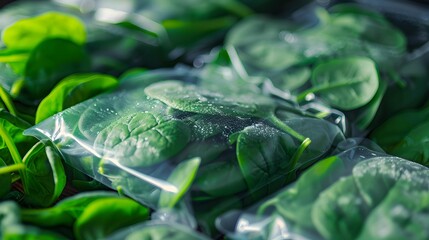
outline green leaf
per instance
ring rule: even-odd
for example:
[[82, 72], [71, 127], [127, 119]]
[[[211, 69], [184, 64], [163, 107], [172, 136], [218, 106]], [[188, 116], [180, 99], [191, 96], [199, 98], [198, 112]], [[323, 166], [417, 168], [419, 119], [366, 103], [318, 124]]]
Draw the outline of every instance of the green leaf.
[[237, 163], [231, 159], [225, 162], [216, 162], [205, 165], [199, 172], [194, 184], [197, 191], [201, 191], [213, 197], [220, 197], [233, 195], [248, 189], [239, 167]]
[[70, 40], [77, 44], [83, 44], [86, 39], [85, 27], [81, 21], [75, 17], [61, 13], [49, 12], [36, 17], [20, 20], [16, 22], [12, 25], [5, 29], [2, 35], [2, 40], [8, 49], [23, 50], [30, 50], [34, 48], [43, 41], [49, 38], [60, 38]]
[[369, 207], [365, 203], [359, 193], [359, 191], [355, 184], [353, 177], [341, 178], [334, 184], [322, 192], [314, 204], [312, 210], [311, 218], [319, 233], [326, 239], [354, 239], [358, 235], [362, 225], [369, 211]]
[[275, 103], [270, 98], [259, 95], [250, 94], [248, 95], [243, 94], [241, 95], [230, 96], [222, 95], [222, 93], [210, 91], [191, 84], [187, 84], [179, 81], [170, 80], [172, 81], [165, 81], [153, 84], [145, 88], [145, 93], [150, 97], [161, 101], [169, 106], [179, 110], [184, 111], [205, 114], [228, 116], [253, 117], [268, 117], [275, 108]]
[[429, 117], [429, 108], [424, 108], [419, 110], [408, 110], [400, 113], [390, 118], [373, 131], [370, 138], [378, 144], [384, 149], [388, 152], [391, 152], [400, 142], [405, 140], [406, 136], [418, 126], [424, 124]]
[[219, 92], [210, 91], [206, 89], [178, 81], [171, 80], [153, 84], [145, 88], [145, 93], [150, 97], [161, 101], [173, 108], [183, 111], [204, 114], [225, 116], [248, 117], [254, 117], [265, 118], [278, 128], [286, 132], [301, 141], [305, 141], [305, 137], [296, 132], [277, 118], [274, 113], [276, 106], [275, 101], [266, 96], [258, 94], [244, 94], [226, 95]]
[[372, 213], [368, 218], [358, 238], [359, 240], [370, 239], [403, 239], [407, 238], [412, 239], [426, 239], [429, 235], [429, 225], [428, 221], [423, 221], [429, 217], [429, 193], [427, 189], [422, 191], [422, 189], [411, 186], [406, 182], [398, 182], [386, 198]]
[[298, 180], [295, 186], [280, 193], [275, 197], [262, 204], [258, 211], [261, 213], [265, 211], [268, 206], [274, 205], [279, 213], [285, 218], [291, 220], [299, 225], [309, 227], [313, 226], [311, 221], [309, 221], [309, 216], [311, 216], [311, 212], [312, 206], [320, 193], [329, 186], [339, 179], [339, 177], [346, 173], [344, 164], [338, 157], [334, 156], [335, 157], [330, 157], [320, 161], [305, 172]]
[[404, 138], [390, 151], [393, 155], [401, 157], [421, 164], [429, 167], [429, 120], [419, 125], [414, 126]]
[[[296, 162], [293, 162], [293, 156], [296, 151], [298, 146], [290, 136], [278, 130], [265, 125], [253, 125], [241, 131], [237, 138], [236, 150], [238, 162], [243, 176], [247, 184], [248, 188], [254, 191], [266, 186], [268, 182], [281, 178], [285, 179], [288, 174], [294, 170]], [[274, 184], [269, 184], [266, 191], [269, 193], [271, 189], [275, 189], [279, 186], [271, 186]]]
[[147, 220], [149, 217], [149, 209], [130, 199], [124, 198], [111, 198], [109, 199], [99, 199], [92, 202], [86, 206], [84, 210], [77, 219], [74, 225], [74, 231], [76, 238], [80, 240], [99, 239], [103, 239], [112, 233], [122, 228]]
[[114, 122], [99, 133], [94, 143], [94, 149], [98, 150], [100, 155], [107, 160], [117, 161], [124, 165], [131, 167], [145, 167], [160, 163], [175, 155], [185, 148], [190, 140], [190, 129], [185, 123], [179, 120], [173, 119], [152, 113], [135, 113], [123, 117]]
[[[25, 68], [25, 80], [22, 94], [29, 94], [24, 96], [35, 99], [40, 99], [47, 95], [56, 84], [63, 78], [73, 73], [82, 72], [89, 70], [89, 58], [84, 48], [71, 41], [62, 39], [47, 39], [35, 47], [32, 51]], [[59, 49], [61, 49], [61, 54], [58, 54]]]
[[30, 239], [58, 240], [62, 240], [67, 239], [62, 236], [58, 234], [44, 230], [31, 226], [26, 226], [21, 223], [19, 206], [14, 202], [8, 201], [0, 204], [0, 238], [4, 240]]
[[379, 80], [377, 70], [373, 61], [370, 59], [363, 57], [350, 57], [346, 58], [340, 58], [328, 61], [317, 65], [313, 71], [313, 75], [311, 80], [313, 87], [297, 96], [299, 100], [303, 100], [308, 93], [315, 93], [319, 95], [331, 105], [342, 110], [352, 110], [363, 106], [370, 102], [376, 93], [379, 86]]
[[196, 176], [201, 160], [200, 158], [194, 158], [181, 163], [173, 170], [173, 171], [166, 181], [174, 185], [178, 190], [174, 192], [168, 192], [164, 190], [160, 193], [159, 206], [161, 208], [173, 208], [188, 190]]
[[[0, 123], [4, 129], [8, 134], [11, 138], [15, 144], [24, 143], [29, 142], [27, 143], [31, 143], [35, 142], [34, 138], [26, 136], [23, 135], [23, 131], [28, 128], [32, 126], [30, 124], [18, 117], [14, 116], [4, 109], [0, 109]], [[1, 138], [0, 139], [0, 149], [2, 149], [8, 147], [6, 144], [5, 139]]]
[[72, 226], [76, 219], [80, 216], [87, 206], [88, 206], [93, 202], [102, 199], [115, 199], [119, 197], [116, 193], [113, 192], [95, 191], [80, 193], [74, 196], [65, 199], [59, 202], [54, 206], [49, 208], [41, 209], [23, 209], [21, 215], [24, 222], [30, 223], [34, 225], [45, 227], [50, 227], [63, 225], [68, 226]]
[[56, 201], [61, 194], [66, 184], [66, 175], [62, 164], [60, 155], [50, 146], [45, 146], [42, 142], [38, 142], [23, 158], [23, 162], [26, 167], [23, 173], [24, 174], [23, 179], [24, 190], [26, 197], [25, 201], [29, 204], [39, 206], [47, 207]]
[[76, 75], [69, 76], [62, 80], [42, 101], [37, 108], [36, 117], [36, 124], [49, 117], [65, 109], [108, 90], [115, 88], [119, 82], [113, 77], [108, 75], [98, 74], [74, 74]]
[[363, 110], [359, 115], [359, 116], [356, 120], [356, 125], [357, 125], [359, 129], [363, 130], [367, 128], [372, 122], [378, 111], [382, 100], [385, 95], [387, 88], [387, 83], [384, 81], [380, 81], [379, 84], [380, 84], [378, 89], [375, 95], [371, 101], [365, 106]]
[[[1, 185], [0, 192], [0, 199], [10, 191], [11, 187], [11, 183], [12, 179], [10, 174], [9, 172], [3, 173], [4, 172], [0, 173], [0, 187]], [[0, 171], [2, 170], [7, 166], [5, 162], [0, 158]]]

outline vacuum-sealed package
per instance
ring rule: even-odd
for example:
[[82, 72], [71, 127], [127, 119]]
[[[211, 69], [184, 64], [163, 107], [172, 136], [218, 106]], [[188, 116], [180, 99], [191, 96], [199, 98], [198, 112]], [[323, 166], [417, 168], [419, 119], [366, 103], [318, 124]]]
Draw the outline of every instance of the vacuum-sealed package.
[[150, 71], [138, 70], [129, 72], [121, 78], [119, 86], [115, 91], [103, 94], [69, 108], [29, 129], [24, 133], [54, 144], [67, 163], [108, 186], [124, 193], [152, 208], [177, 210], [178, 217], [191, 225], [195, 218], [204, 231], [212, 233], [215, 217], [229, 209], [247, 206], [282, 187], [295, 178], [296, 172], [329, 155], [344, 138], [344, 134], [340, 127], [333, 122], [319, 118], [317, 113], [306, 111], [281, 99], [266, 94], [251, 84], [244, 84], [240, 78], [216, 78], [217, 82], [202, 70], [177, 67], [175, 69]]
[[159, 221], [150, 221], [145, 223], [131, 226], [112, 235], [106, 239], [111, 240], [129, 240], [152, 239], [158, 239], [185, 240], [183, 239], [192, 240], [210, 240], [207, 237], [185, 226], [170, 222], [170, 223]]
[[429, 168], [413, 162], [396, 157], [371, 151], [362, 147], [357, 147], [320, 161], [304, 172], [294, 184], [282, 190], [245, 212], [233, 211], [226, 214], [217, 220], [217, 226], [231, 239], [380, 239], [427, 239], [429, 235], [429, 224], [427, 220], [429, 216]]
[[[354, 126], [354, 134], [364, 136], [368, 130], [379, 124], [387, 117], [403, 109], [420, 106], [425, 101], [429, 89], [427, 84], [428, 66], [419, 56], [422, 51], [428, 51], [425, 43], [429, 41], [429, 23], [426, 16], [429, 9], [408, 3], [395, 2], [395, 4], [366, 1], [356, 1], [360, 4], [339, 4], [323, 8], [314, 4], [296, 12], [291, 18], [277, 18], [258, 16], [245, 19], [228, 32], [224, 46], [234, 58], [232, 66], [240, 73], [255, 77], [262, 77], [270, 80], [275, 88], [290, 99], [299, 103], [305, 103], [316, 98], [331, 107], [343, 111]], [[413, 94], [412, 98], [404, 97]]]

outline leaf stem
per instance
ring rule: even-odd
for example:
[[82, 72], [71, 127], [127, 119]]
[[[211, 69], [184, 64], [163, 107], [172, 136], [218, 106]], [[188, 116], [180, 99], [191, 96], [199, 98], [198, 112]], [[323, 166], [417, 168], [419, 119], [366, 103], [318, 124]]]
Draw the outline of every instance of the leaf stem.
[[3, 140], [8, 148], [9, 151], [15, 164], [23, 164], [22, 159], [18, 150], [10, 135], [9, 135], [5, 129], [3, 124], [0, 124], [0, 136]]
[[291, 159], [292, 163], [292, 167], [293, 169], [296, 165], [298, 161], [307, 147], [311, 144], [311, 140], [308, 138], [306, 138], [301, 144], [298, 148], [294, 154]]
[[309, 140], [309, 139], [300, 134], [291, 128], [282, 121], [276, 116], [273, 113], [267, 120], [271, 123], [276, 127], [281, 130], [289, 134], [293, 137], [297, 139], [302, 142], [303, 141], [307, 139]]
[[21, 163], [17, 164], [15, 164], [3, 167], [0, 168], [0, 175], [9, 173], [22, 170], [25, 168], [25, 165]]
[[342, 87], [349, 86], [362, 83], [362, 81], [360, 80], [353, 80], [355, 81], [342, 82], [331, 84], [326, 84], [319, 86], [313, 87], [302, 92], [298, 95], [296, 99], [298, 103], [299, 103], [305, 100], [306, 96], [311, 93], [315, 93], [324, 91], [331, 90]]
[[13, 116], [17, 116], [17, 112], [12, 100], [10, 96], [2, 86], [0, 84], [0, 97], [2, 101], [3, 101], [8, 110]]

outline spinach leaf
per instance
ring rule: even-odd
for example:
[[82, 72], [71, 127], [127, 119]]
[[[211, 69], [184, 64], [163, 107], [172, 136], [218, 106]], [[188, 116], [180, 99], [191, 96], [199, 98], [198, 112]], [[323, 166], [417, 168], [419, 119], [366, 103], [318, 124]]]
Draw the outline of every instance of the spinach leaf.
[[298, 180], [296, 184], [291, 189], [281, 192], [275, 197], [267, 201], [260, 206], [258, 212], [263, 213], [270, 206], [274, 205], [279, 213], [286, 218], [295, 222], [301, 226], [312, 227], [312, 222], [308, 220], [311, 215], [311, 210], [315, 200], [324, 189], [335, 182], [343, 173], [346, 174], [345, 170], [346, 170], [345, 166], [339, 158], [334, 156], [323, 160], [317, 163], [304, 173]]
[[367, 104], [362, 113], [360, 113], [360, 117], [357, 117], [356, 122], [357, 127], [362, 130], [367, 128], [371, 123], [379, 110], [380, 105], [383, 98], [386, 92], [387, 88], [387, 84], [384, 80], [379, 82], [379, 87], [376, 93], [370, 102]]
[[416, 127], [424, 123], [429, 117], [429, 108], [424, 108], [420, 110], [408, 110], [398, 114], [390, 118], [382, 124], [371, 133], [370, 138], [378, 144], [384, 149], [389, 152], [393, 150], [398, 143], [403, 140], [410, 131]]
[[[149, 209], [132, 200], [125, 198], [109, 198], [105, 199], [99, 199], [94, 201], [87, 205], [74, 224], [74, 230], [76, 238], [81, 240], [90, 239], [101, 239], [106, 237], [115, 231], [121, 228], [147, 220], [149, 217]], [[111, 221], [114, 217], [115, 221]]]
[[75, 74], [63, 79], [42, 101], [37, 108], [36, 117], [36, 124], [49, 117], [65, 109], [105, 91], [112, 89], [118, 85], [117, 80], [109, 75], [97, 74]]
[[66, 239], [66, 238], [56, 233], [44, 230], [31, 226], [26, 226], [21, 223], [20, 214], [20, 210], [18, 206], [15, 202], [7, 201], [0, 204], [0, 238], [5, 240], [24, 239], [31, 239], [62, 240]]
[[75, 221], [82, 213], [88, 205], [95, 201], [102, 199], [114, 199], [118, 198], [118, 195], [112, 192], [98, 191], [93, 191], [78, 194], [60, 201], [55, 205], [49, 208], [41, 209], [23, 209], [21, 212], [21, 216], [23, 221], [29, 223], [39, 226], [44, 227], [60, 226], [61, 225], [72, 226]]
[[[23, 135], [23, 131], [32, 125], [18, 117], [14, 116], [10, 113], [4, 109], [0, 109], [0, 122], [4, 132], [8, 134], [15, 145], [26, 144], [34, 144], [35, 141], [34, 138]], [[7, 145], [7, 141], [5, 137], [0, 137], [0, 149], [11, 148]], [[25, 151], [28, 149], [22, 148], [20, 152], [23, 150]], [[5, 158], [4, 154], [2, 157]], [[4, 159], [6, 161], [8, 160]], [[8, 162], [10, 164], [12, 163]], [[18, 163], [20, 162], [15, 162]]]
[[374, 62], [370, 59], [363, 57], [350, 57], [348, 58], [341, 58], [328, 61], [317, 65], [313, 72], [313, 75], [311, 80], [313, 87], [305, 91], [298, 96], [298, 100], [302, 102], [309, 93], [314, 93], [318, 94], [331, 105], [337, 107], [342, 110], [349, 110], [358, 108], [364, 106], [373, 98], [377, 91], [379, 84], [379, 80], [377, 70]]
[[61, 13], [51, 12], [34, 17], [17, 21], [12, 25], [5, 29], [2, 36], [2, 40], [8, 49], [23, 50], [30, 50], [46, 39], [51, 38], [57, 38], [68, 39], [78, 44], [83, 44], [86, 39], [86, 32], [83, 23], [75, 17]]
[[168, 192], [165, 190], [161, 191], [159, 202], [159, 207], [164, 208], [173, 208], [177, 203], [180, 200], [190, 187], [194, 180], [196, 176], [201, 160], [200, 158], [194, 158], [181, 163], [177, 165], [177, 166], [173, 171], [167, 180], [167, 182], [172, 183], [177, 189], [173, 192]]
[[319, 233], [326, 239], [353, 239], [358, 235], [366, 216], [370, 210], [368, 206], [359, 194], [359, 190], [355, 184], [353, 177], [347, 177], [338, 180], [335, 184], [323, 191], [312, 207], [312, 211], [311, 218]]
[[[233, 160], [227, 160], [229, 161], [216, 162], [205, 165], [198, 173], [197, 177], [194, 184], [195, 191], [200, 191], [205, 193], [212, 197], [220, 197], [233, 195], [248, 189], [239, 167]], [[222, 179], [222, 181], [218, 180]]]
[[94, 143], [94, 147], [103, 158], [113, 161], [118, 161], [122, 164], [132, 167], [141, 167], [150, 166], [164, 161], [175, 155], [185, 148], [190, 139], [190, 131], [188, 126], [180, 120], [170, 119], [161, 115], [149, 113], [135, 113], [123, 117], [114, 122], [99, 133]]
[[[89, 58], [84, 48], [69, 40], [61, 39], [48, 39], [42, 42], [33, 49], [27, 61], [24, 73], [25, 77], [21, 94], [26, 94], [25, 97], [30, 97], [34, 99], [40, 99], [47, 95], [54, 86], [63, 78], [73, 73], [83, 72], [89, 70]], [[57, 49], [61, 49], [62, 53], [60, 56]]]
[[406, 182], [398, 182], [395, 186], [389, 193], [384, 200], [373, 212], [368, 218], [358, 238], [356, 239], [381, 239], [406, 238], [425, 239], [429, 234], [429, 226], [427, 221], [423, 221], [428, 217], [429, 205], [429, 193], [427, 187], [425, 191], [420, 188], [417, 188]]
[[273, 100], [263, 95], [247, 94], [243, 94], [231, 96], [225, 95], [219, 92], [214, 92], [189, 84], [173, 80], [171, 81], [165, 81], [153, 84], [145, 88], [145, 93], [150, 97], [161, 101], [171, 107], [182, 111], [214, 115], [245, 117], [254, 117], [265, 118], [275, 126], [291, 135], [301, 141], [307, 140], [305, 137], [296, 132], [277, 118], [274, 113], [276, 106]]
[[24, 156], [23, 161], [26, 167], [23, 172], [24, 176], [21, 176], [23, 179], [24, 190], [26, 197], [25, 201], [29, 204], [37, 206], [48, 206], [55, 202], [62, 192], [66, 183], [66, 178], [60, 155], [50, 146], [46, 146], [41, 142], [39, 142]]
[[10, 173], [10, 169], [5, 169], [7, 166], [5, 162], [0, 158], [0, 186], [2, 186], [2, 188], [0, 190], [0, 199], [10, 191], [11, 187], [11, 183], [12, 179]]
[[[298, 146], [290, 136], [278, 130], [265, 125], [253, 125], [242, 130], [238, 135], [234, 135], [235, 139], [232, 139], [232, 142], [236, 142], [237, 156], [238, 161], [241, 172], [247, 184], [248, 188], [254, 191], [263, 187], [269, 182], [275, 180], [278, 178], [285, 178], [294, 168], [300, 156], [294, 156]], [[271, 183], [266, 192], [270, 192], [269, 188], [277, 189], [279, 186], [271, 186]]]
[[404, 138], [404, 139], [399, 142], [391, 152], [393, 155], [401, 157], [421, 164], [429, 167], [429, 137], [429, 122], [425, 122], [417, 126], [408, 133]]

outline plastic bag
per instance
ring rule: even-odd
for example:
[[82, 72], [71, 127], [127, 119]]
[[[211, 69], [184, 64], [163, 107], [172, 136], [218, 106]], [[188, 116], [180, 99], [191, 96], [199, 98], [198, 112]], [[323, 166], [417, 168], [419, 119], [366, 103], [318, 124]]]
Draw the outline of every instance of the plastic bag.
[[252, 85], [242, 85], [241, 78], [218, 79], [218, 84], [213, 84], [212, 79], [201, 71], [179, 67], [173, 70], [133, 71], [122, 77], [120, 85], [116, 91], [98, 96], [68, 109], [27, 130], [25, 134], [53, 142], [67, 163], [108, 186], [122, 192], [155, 209], [166, 209], [169, 214], [178, 214], [177, 220], [192, 225], [194, 217], [205, 232], [213, 232], [214, 220], [219, 214], [233, 208], [242, 208], [277, 190], [295, 178], [295, 172], [330, 154], [345, 137], [338, 126], [276, 98], [264, 94]]
[[[428, 73], [427, 66], [421, 59], [414, 57], [429, 39], [429, 24], [426, 19], [428, 9], [421, 9], [416, 5], [408, 3], [397, 3], [393, 4], [367, 1], [357, 1], [361, 4], [342, 4], [331, 6], [327, 9], [319, 7], [315, 4], [310, 5], [294, 14], [291, 19], [277, 19], [261, 16], [247, 18], [235, 26], [227, 34], [225, 46], [233, 61], [231, 65], [239, 74], [269, 79], [276, 90], [273, 94], [279, 93], [293, 101], [304, 104], [315, 99], [322, 101], [329, 106], [343, 111], [353, 125], [353, 135], [365, 136], [371, 128], [379, 124], [387, 117], [402, 109], [419, 106], [425, 101], [429, 89], [426, 83]], [[371, 9], [379, 9], [384, 15]]]
[[382, 239], [401, 238], [424, 239], [429, 237], [429, 222], [422, 220], [428, 217], [429, 202], [425, 200], [429, 195], [429, 168], [404, 159], [374, 152], [362, 147], [357, 147], [320, 161], [304, 172], [294, 184], [282, 190], [256, 206], [245, 212], [236, 211], [228, 213], [218, 219], [217, 226], [232, 239]]

